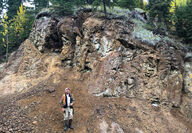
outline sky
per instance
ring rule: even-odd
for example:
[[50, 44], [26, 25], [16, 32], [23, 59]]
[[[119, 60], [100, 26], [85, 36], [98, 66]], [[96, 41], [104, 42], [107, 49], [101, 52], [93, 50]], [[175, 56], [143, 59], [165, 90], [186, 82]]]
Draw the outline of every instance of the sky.
[[[34, 5], [30, 2], [27, 1], [23, 3], [24, 6], [32, 8], [35, 8], [35, 5]], [[3, 14], [6, 13], [6, 9], [4, 9], [2, 15], [1, 13], [0, 18], [2, 18]]]
[[34, 5], [30, 2], [27, 1], [22, 4], [27, 7], [31, 7], [35, 8], [35, 5]]
[[148, 3], [148, 0], [142, 0], [144, 1]]

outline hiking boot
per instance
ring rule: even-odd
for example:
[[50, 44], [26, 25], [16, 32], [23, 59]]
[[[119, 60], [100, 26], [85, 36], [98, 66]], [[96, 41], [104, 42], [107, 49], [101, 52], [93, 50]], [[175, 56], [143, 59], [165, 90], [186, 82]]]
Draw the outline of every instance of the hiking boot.
[[69, 122], [69, 127], [70, 129], [74, 129], [72, 126], [72, 119], [70, 119]]
[[63, 121], [65, 122], [64, 131], [68, 130], [67, 129], [67, 120]]

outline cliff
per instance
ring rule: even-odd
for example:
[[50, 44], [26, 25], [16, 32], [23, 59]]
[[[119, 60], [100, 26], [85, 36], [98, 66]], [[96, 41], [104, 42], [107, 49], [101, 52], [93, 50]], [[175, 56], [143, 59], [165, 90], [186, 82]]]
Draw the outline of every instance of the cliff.
[[89, 9], [80, 10], [74, 15], [62, 18], [43, 13], [38, 14], [30, 36], [20, 47], [16, 52], [12, 53], [7, 64], [0, 64], [0, 112], [0, 131], [3, 132], [62, 132], [63, 130], [63, 122], [62, 113], [59, 106], [59, 101], [66, 87], [71, 88], [75, 99], [74, 131], [68, 132], [83, 133], [87, 132], [116, 133], [130, 132], [136, 133], [159, 132], [163, 133], [168, 132], [188, 133], [192, 132], [191, 124], [192, 118], [192, 60], [191, 51], [178, 42], [165, 36], [155, 35], [143, 27], [144, 23], [132, 17], [118, 16], [110, 13], [106, 19], [101, 12], [93, 12]]

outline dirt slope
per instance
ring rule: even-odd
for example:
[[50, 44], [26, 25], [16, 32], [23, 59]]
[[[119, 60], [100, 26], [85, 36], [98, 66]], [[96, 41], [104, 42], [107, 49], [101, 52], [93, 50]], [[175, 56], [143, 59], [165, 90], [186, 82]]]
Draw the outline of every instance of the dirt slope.
[[[176, 110], [169, 110], [168, 108], [158, 107], [153, 106], [147, 101], [134, 98], [119, 98], [97, 97], [90, 95], [87, 90], [88, 82], [88, 75], [79, 79], [75, 77], [70, 77], [74, 72], [70, 70], [61, 73], [63, 79], [55, 89], [55, 91], [51, 93], [47, 90], [41, 86], [41, 91], [38, 90], [16, 95], [14, 96], [10, 96], [10, 100], [6, 100], [9, 98], [1, 99], [0, 105], [1, 109], [0, 122], [1, 123], [0, 128], [2, 132], [10, 131], [11, 132], [19, 132], [50, 133], [63, 132], [63, 117], [62, 113], [60, 109], [59, 102], [62, 95], [65, 87], [69, 87], [72, 89], [72, 93], [75, 99], [75, 112], [73, 126], [74, 124], [75, 130], [74, 131], [70, 130], [66, 132], [83, 133], [97, 133], [101, 132], [103, 133], [107, 132], [118, 133], [116, 132], [123, 133], [137, 133], [160, 132], [189, 133], [192, 131], [191, 127], [191, 123], [186, 121], [183, 116], [179, 116], [179, 112]], [[64, 78], [68, 77], [68, 79]]]

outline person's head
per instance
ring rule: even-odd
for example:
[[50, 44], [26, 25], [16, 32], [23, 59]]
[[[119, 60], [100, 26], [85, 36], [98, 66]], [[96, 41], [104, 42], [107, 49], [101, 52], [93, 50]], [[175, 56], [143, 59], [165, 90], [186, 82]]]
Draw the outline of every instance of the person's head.
[[69, 94], [70, 92], [70, 88], [65, 88], [65, 93]]

